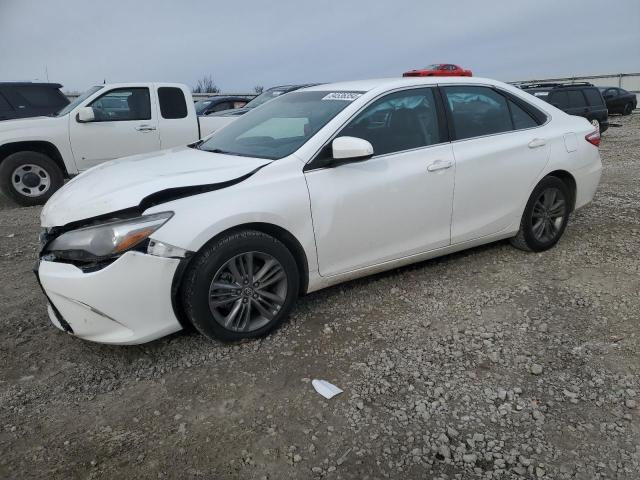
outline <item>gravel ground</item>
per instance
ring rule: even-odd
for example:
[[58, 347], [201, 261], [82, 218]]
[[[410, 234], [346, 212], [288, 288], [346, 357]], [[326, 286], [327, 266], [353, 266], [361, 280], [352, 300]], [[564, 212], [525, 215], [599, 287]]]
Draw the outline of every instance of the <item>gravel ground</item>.
[[[39, 208], [15, 208], [0, 198], [0, 385], [0, 478], [190, 478], [275, 479], [298, 478], [363, 479], [390, 478], [457, 479], [477, 478], [640, 479], [640, 334], [640, 115], [611, 117], [618, 125], [605, 133], [601, 149], [604, 166], [603, 181], [593, 204], [574, 214], [559, 246], [542, 254], [526, 254], [501, 242], [328, 289], [303, 298], [285, 326], [268, 338], [236, 345], [213, 344], [194, 333], [182, 333], [139, 347], [110, 347], [81, 341], [48, 325], [45, 302], [30, 271], [36, 255]], [[311, 378], [327, 379], [344, 389], [344, 393], [327, 402], [312, 390]]]

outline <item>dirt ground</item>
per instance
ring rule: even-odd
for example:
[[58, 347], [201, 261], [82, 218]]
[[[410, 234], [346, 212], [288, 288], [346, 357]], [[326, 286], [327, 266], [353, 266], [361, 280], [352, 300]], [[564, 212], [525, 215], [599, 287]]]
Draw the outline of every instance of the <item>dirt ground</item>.
[[[213, 344], [194, 333], [180, 333], [140, 347], [113, 347], [89, 343], [60, 332], [47, 319], [45, 301], [31, 272], [36, 257], [39, 208], [16, 208], [0, 197], [0, 478], [278, 479], [299, 478], [360, 479], [396, 478], [445, 479], [490, 478], [599, 479], [640, 479], [640, 114], [610, 118], [614, 125], [604, 134], [601, 149], [604, 166], [602, 183], [593, 204], [573, 214], [564, 237], [554, 250], [528, 255], [501, 242], [328, 289], [302, 298], [287, 324], [271, 337], [238, 345]], [[311, 388], [312, 378], [327, 379], [345, 391], [327, 402]]]

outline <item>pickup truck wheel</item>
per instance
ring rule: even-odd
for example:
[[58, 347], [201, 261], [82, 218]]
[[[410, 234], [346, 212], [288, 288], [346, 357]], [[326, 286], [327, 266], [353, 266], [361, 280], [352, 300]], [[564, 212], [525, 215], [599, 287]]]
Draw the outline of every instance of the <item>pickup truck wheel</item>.
[[0, 164], [0, 189], [7, 196], [22, 206], [43, 205], [50, 196], [63, 185], [64, 181], [63, 173], [53, 160], [46, 155], [38, 152], [26, 151], [10, 154]]

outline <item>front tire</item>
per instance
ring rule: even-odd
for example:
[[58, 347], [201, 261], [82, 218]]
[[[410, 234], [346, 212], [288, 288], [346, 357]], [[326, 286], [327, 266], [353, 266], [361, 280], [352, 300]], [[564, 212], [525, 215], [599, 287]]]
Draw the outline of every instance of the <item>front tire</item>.
[[28, 151], [14, 153], [6, 157], [0, 164], [0, 190], [8, 197], [23, 206], [30, 206], [44, 204], [64, 183], [63, 172], [50, 157], [39, 152]]
[[263, 336], [277, 328], [288, 315], [298, 295], [299, 289], [299, 274], [294, 257], [284, 244], [275, 238], [258, 231], [245, 230], [226, 235], [204, 248], [191, 263], [185, 275], [185, 279], [181, 288], [182, 302], [187, 316], [196, 329], [206, 337], [228, 342]]
[[517, 248], [526, 251], [540, 252], [552, 248], [560, 239], [566, 228], [570, 212], [570, 192], [565, 183], [557, 177], [550, 176], [542, 179], [533, 191], [526, 205], [517, 235], [510, 240], [512, 245]]

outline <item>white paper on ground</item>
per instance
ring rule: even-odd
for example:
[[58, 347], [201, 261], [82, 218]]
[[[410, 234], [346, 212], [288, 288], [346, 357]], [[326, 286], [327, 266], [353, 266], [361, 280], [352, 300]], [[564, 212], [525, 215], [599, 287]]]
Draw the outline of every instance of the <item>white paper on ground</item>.
[[315, 390], [321, 395], [327, 399], [330, 399], [335, 396], [343, 392], [343, 390], [332, 384], [324, 380], [312, 379], [312, 384]]

